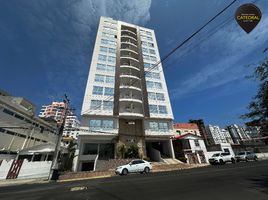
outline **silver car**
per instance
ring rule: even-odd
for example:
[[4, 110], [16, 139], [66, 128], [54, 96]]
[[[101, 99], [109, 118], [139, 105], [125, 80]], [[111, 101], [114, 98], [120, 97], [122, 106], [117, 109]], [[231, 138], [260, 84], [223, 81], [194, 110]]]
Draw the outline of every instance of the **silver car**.
[[244, 152], [239, 152], [236, 156], [236, 158], [235, 156], [237, 162], [241, 161], [245, 161], [248, 162], [250, 160], [258, 161], [256, 160], [258, 159], [255, 153], [248, 151], [242, 151]]

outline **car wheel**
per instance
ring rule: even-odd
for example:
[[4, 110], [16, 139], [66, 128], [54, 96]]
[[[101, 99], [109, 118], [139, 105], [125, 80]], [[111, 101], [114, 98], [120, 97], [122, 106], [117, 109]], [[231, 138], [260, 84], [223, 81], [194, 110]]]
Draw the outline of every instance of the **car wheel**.
[[150, 172], [150, 171], [149, 167], [145, 167], [144, 171], [146, 174]]
[[221, 159], [220, 158], [220, 163], [221, 165], [225, 164], [223, 160]]
[[238, 162], [240, 162], [240, 160], [235, 161]]
[[127, 175], [128, 174], [128, 170], [126, 168], [122, 170], [122, 175]]
[[250, 160], [246, 157], [245, 161], [248, 162]]
[[231, 161], [234, 165], [235, 163], [235, 159], [233, 158], [231, 158]]
[[254, 161], [258, 161], [258, 159], [256, 155], [254, 158]]

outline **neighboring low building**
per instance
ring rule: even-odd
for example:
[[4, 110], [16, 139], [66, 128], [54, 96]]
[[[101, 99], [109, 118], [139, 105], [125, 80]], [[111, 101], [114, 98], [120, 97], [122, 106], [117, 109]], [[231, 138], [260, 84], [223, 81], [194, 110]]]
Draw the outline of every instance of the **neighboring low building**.
[[16, 154], [20, 150], [42, 144], [47, 143], [55, 143], [57, 136], [57, 130], [56, 123], [46, 121], [38, 117], [34, 117], [35, 111], [35, 107], [32, 103], [21, 97], [16, 97], [12, 96], [5, 92], [1, 91], [0, 94], [0, 154], [5, 154], [4, 158], [7, 158], [7, 155]]
[[173, 128], [175, 132], [174, 134], [177, 135], [182, 135], [188, 133], [190, 133], [194, 135], [201, 136], [199, 129], [197, 125], [198, 124], [192, 123], [175, 123], [173, 126]]
[[213, 125], [208, 125], [207, 127], [207, 131], [212, 142], [212, 145], [217, 144], [226, 143], [230, 143], [232, 144], [233, 142], [229, 132], [225, 129], [221, 129], [219, 126]]
[[173, 140], [173, 144], [175, 156], [176, 159], [181, 160], [184, 156], [187, 160], [187, 163], [192, 164], [197, 164], [206, 163], [208, 159], [207, 157], [206, 159], [207, 152], [206, 147], [204, 141], [202, 137], [191, 133], [188, 133], [184, 134], [178, 134], [174, 136]]

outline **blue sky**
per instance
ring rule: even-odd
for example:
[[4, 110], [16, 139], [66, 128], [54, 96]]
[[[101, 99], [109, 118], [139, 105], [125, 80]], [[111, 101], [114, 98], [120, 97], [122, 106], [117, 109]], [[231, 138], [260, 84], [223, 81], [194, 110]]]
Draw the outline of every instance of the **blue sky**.
[[[216, 0], [133, 0], [129, 1], [105, 0], [92, 1], [88, 0], [29, 0], [25, 1], [17, 0], [1, 1], [0, 12], [0, 64], [1, 70], [0, 87], [16, 96], [22, 96], [33, 102], [40, 111], [41, 105], [61, 100], [65, 92], [69, 97], [78, 114], [80, 113], [91, 58], [100, 16], [105, 16], [154, 29], [156, 34], [161, 57], [166, 54], [227, 5], [231, 0], [220, 1]], [[185, 122], [190, 119], [203, 118], [207, 124], [216, 124], [223, 126], [233, 123], [243, 123], [239, 116], [247, 111], [246, 107], [256, 92], [258, 83], [244, 77], [251, 73], [255, 65], [268, 55], [262, 52], [268, 45], [268, 0], [258, 0], [255, 4], [262, 10], [262, 19], [255, 29], [249, 34], [245, 33], [238, 25], [234, 19], [235, 11], [241, 4], [251, 2], [240, 0], [215, 21], [174, 54], [163, 64], [170, 95], [175, 121]]]

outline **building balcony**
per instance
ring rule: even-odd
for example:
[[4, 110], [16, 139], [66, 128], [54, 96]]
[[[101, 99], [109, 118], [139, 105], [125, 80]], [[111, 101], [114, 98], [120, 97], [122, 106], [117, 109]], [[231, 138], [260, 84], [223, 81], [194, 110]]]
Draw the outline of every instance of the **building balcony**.
[[120, 95], [119, 101], [122, 102], [130, 102], [143, 103], [141, 99], [141, 96], [138, 96], [134, 95], [136, 96], [132, 95], [133, 96], [129, 95]]
[[124, 55], [124, 53], [127, 54], [131, 53], [129, 54], [136, 56], [138, 60], [138, 52], [128, 48], [122, 48], [120, 49], [121, 55]]
[[137, 34], [135, 32], [128, 30], [124, 29], [122, 30], [121, 31], [121, 35], [130, 35], [134, 37], [137, 37]]
[[141, 80], [139, 76], [128, 74], [122, 74], [121, 73], [120, 78], [133, 78], [131, 79]]
[[132, 33], [136, 35], [137, 33], [135, 28], [124, 26], [122, 26], [121, 31], [121, 32], [126, 31]]
[[123, 34], [123, 36], [121, 33], [121, 38], [128, 38], [135, 41], [137, 44], [137, 38], [127, 34]]
[[120, 85], [119, 89], [120, 88], [121, 89], [134, 90], [138, 91], [142, 91], [140, 87], [131, 85], [122, 85], [124, 84]]
[[130, 69], [139, 71], [141, 70], [137, 67], [136, 67], [129, 65], [121, 65], [120, 68], [123, 69]]
[[131, 55], [124, 55], [119, 58], [121, 59], [128, 59], [136, 62], [139, 63], [139, 60], [130, 56]]
[[123, 117], [131, 119], [136, 118], [140, 118], [144, 117], [144, 115], [140, 113], [130, 112], [120, 112], [119, 115], [119, 117]]
[[138, 49], [135, 44], [135, 46], [133, 45], [131, 45], [127, 43], [122, 43], [120, 47], [122, 51], [123, 50], [130, 50], [137, 53], [140, 51]]

